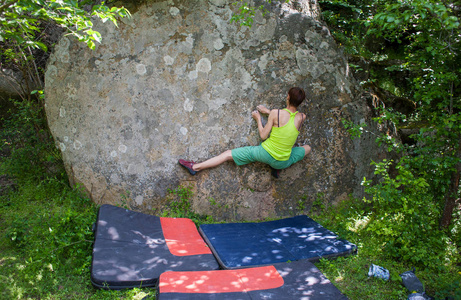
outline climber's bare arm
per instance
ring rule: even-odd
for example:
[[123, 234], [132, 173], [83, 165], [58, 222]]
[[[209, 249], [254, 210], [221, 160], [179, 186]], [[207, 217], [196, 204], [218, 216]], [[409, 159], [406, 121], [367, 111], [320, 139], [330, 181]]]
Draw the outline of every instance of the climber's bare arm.
[[258, 111], [254, 111], [252, 112], [252, 116], [256, 121], [258, 126], [258, 130], [261, 138], [263, 140], [267, 139], [271, 130], [274, 125], [274, 121], [276, 118], [277, 114], [277, 110], [272, 110], [274, 111], [270, 111], [268, 119], [268, 121], [265, 126], [262, 125], [261, 116], [259, 112]]
[[297, 127], [299, 131], [300, 130], [302, 126], [305, 122], [307, 118], [307, 116], [303, 113], [299, 113], [295, 118], [295, 123], [296, 129]]

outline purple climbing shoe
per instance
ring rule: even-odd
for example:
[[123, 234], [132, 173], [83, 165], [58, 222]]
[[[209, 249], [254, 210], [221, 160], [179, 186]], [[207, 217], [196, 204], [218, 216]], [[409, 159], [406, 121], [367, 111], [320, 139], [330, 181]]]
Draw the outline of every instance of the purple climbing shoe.
[[280, 170], [276, 169], [275, 169], [271, 167], [271, 175], [276, 178], [278, 179], [279, 178]]
[[198, 171], [193, 170], [192, 166], [196, 163], [192, 161], [188, 161], [181, 159], [179, 161], [179, 164], [185, 168], [189, 171], [191, 175], [195, 175], [197, 172]]

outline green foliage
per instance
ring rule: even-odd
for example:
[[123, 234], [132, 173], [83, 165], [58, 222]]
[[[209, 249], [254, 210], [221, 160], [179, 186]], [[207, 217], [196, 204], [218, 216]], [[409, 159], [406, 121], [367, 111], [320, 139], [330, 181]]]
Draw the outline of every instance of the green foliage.
[[[370, 22], [377, 11], [381, 11], [384, 7], [387, 1], [383, 0], [372, 1], [364, 0], [355, 1], [339, 0], [333, 0], [329, 1], [318, 1], [322, 11], [323, 19], [327, 22], [333, 36], [340, 45], [343, 46], [346, 53], [355, 56], [363, 57], [375, 61], [383, 61], [388, 55], [382, 55], [381, 51], [382, 47], [377, 39], [371, 33], [367, 34], [367, 30]], [[370, 44], [374, 46], [369, 48]]]
[[[399, 64], [411, 72], [412, 88], [411, 92], [415, 100], [420, 106], [422, 117], [437, 115], [448, 115], [453, 114], [453, 105], [454, 87], [458, 86], [460, 82], [457, 75], [458, 71], [456, 65], [458, 65], [457, 51], [460, 45], [458, 40], [452, 39], [460, 30], [459, 19], [451, 7], [444, 4], [431, 1], [420, 1], [413, 1], [386, 5], [382, 12], [376, 14], [370, 24], [368, 33], [383, 37], [389, 41], [403, 44], [405, 56], [405, 64]], [[447, 112], [445, 108], [451, 108]]]
[[[257, 11], [261, 11], [264, 16], [267, 11], [264, 8], [264, 4], [257, 7], [254, 6], [245, 0], [239, 0], [231, 4], [234, 6], [238, 6], [238, 11], [232, 15], [230, 21], [231, 23], [235, 22], [241, 25], [241, 26], [245, 26], [251, 28], [253, 24], [255, 15]], [[272, 3], [272, 0], [264, 0], [264, 2], [269, 4]], [[287, 4], [290, 0], [282, 0]]]
[[429, 185], [424, 178], [415, 176], [407, 164], [407, 160], [404, 158], [394, 165], [398, 174], [394, 178], [389, 175], [389, 169], [393, 161], [385, 160], [379, 163], [375, 163], [376, 169], [375, 174], [380, 175], [380, 181], [374, 185], [368, 180], [364, 180], [365, 191], [372, 196], [372, 200], [363, 200], [372, 204], [372, 217], [367, 228], [377, 239], [383, 245], [385, 250], [390, 257], [406, 261], [416, 265], [434, 265], [441, 264], [447, 258], [456, 260], [456, 250], [452, 254], [448, 246], [452, 241], [447, 238], [441, 238], [442, 233], [438, 228], [439, 209], [433, 200], [433, 196], [429, 191]]
[[[31, 109], [31, 116], [43, 113], [44, 100], [42, 91], [36, 91], [44, 88], [44, 71], [48, 57], [47, 51], [54, 46], [53, 35], [58, 36], [62, 30], [68, 35], [76, 37], [78, 41], [86, 43], [89, 48], [94, 49], [96, 42], [101, 42], [101, 34], [93, 29], [93, 20], [99, 18], [102, 22], [111, 21], [117, 26], [117, 17], [129, 17], [130, 13], [125, 8], [109, 7], [103, 4], [95, 5], [93, 1], [85, 0], [81, 1], [67, 0], [60, 1], [36, 0], [0, 0], [0, 62], [2, 66], [0, 72], [4, 73], [4, 69], [12, 70], [20, 76], [20, 81], [14, 76], [3, 74], [6, 81], [12, 83], [21, 99], [25, 102], [21, 107]], [[40, 127], [37, 131], [47, 126]], [[41, 120], [45, 120], [44, 115]]]
[[32, 0], [24, 0], [20, 1], [10, 0], [3, 0], [0, 6], [0, 41], [7, 41], [14, 42], [22, 47], [39, 48], [47, 52], [47, 47], [43, 42], [35, 38], [40, 31], [41, 22], [54, 22], [65, 29], [69, 35], [75, 36], [78, 40], [87, 44], [89, 48], [94, 49], [95, 43], [101, 41], [101, 34], [93, 29], [92, 17], [100, 18], [102, 22], [111, 21], [117, 26], [116, 16], [124, 17], [131, 16], [125, 8], [109, 7], [103, 4], [99, 5], [94, 5], [92, 1], [74, 1], [70, 0], [60, 1]]
[[163, 217], [188, 218], [194, 221], [197, 226], [203, 223], [209, 223], [213, 222], [212, 216], [202, 215], [198, 214], [192, 209], [192, 205], [191, 200], [193, 195], [192, 186], [180, 186], [173, 190], [170, 189], [168, 190], [170, 201], [165, 209], [162, 214]]
[[122, 208], [126, 209], [130, 209], [129, 203], [130, 199], [130, 191], [127, 191], [121, 194], [121, 204], [119, 206]]
[[96, 207], [86, 198], [81, 196], [77, 190], [70, 189], [67, 184], [55, 179], [49, 178], [38, 183], [33, 180], [22, 182], [18, 189], [2, 197], [2, 203], [8, 203], [0, 208], [3, 221], [0, 231], [1, 249], [3, 262], [0, 266], [2, 298], [9, 299], [22, 298], [26, 295], [32, 298], [44, 298], [48, 295], [56, 293], [63, 282], [59, 277], [87, 274], [91, 259], [91, 249], [93, 237], [91, 226], [95, 219], [96, 213]]
[[15, 177], [16, 180], [23, 181], [30, 179], [32, 174], [35, 181], [50, 175], [61, 178], [65, 176], [62, 165], [60, 153], [54, 144], [46, 122], [43, 91], [34, 89], [42, 89], [45, 64], [47, 57], [46, 52], [52, 42], [48, 39], [45, 28], [50, 24], [55, 24], [80, 41], [85, 43], [93, 50], [96, 42], [101, 42], [101, 35], [93, 29], [92, 19], [98, 18], [105, 22], [109, 20], [116, 24], [116, 17], [126, 17], [130, 15], [126, 9], [114, 7], [110, 8], [104, 4], [94, 5], [92, 1], [85, 1], [7, 0], [1, 0], [0, 5], [0, 62], [3, 67], [20, 72], [25, 81], [20, 83], [20, 91], [21, 101], [11, 100], [15, 107], [10, 113], [10, 117], [1, 125], [5, 127], [0, 135], [0, 151], [11, 151], [9, 158], [2, 163], [1, 171]]
[[210, 197], [209, 200], [209, 202], [212, 207], [216, 207], [218, 209], [228, 209], [229, 207], [229, 205], [227, 204], [223, 205], [217, 202], [214, 198]]
[[214, 206], [218, 205], [217, 201], [213, 198], [211, 197], [210, 196], [209, 201], [210, 205]]
[[319, 192], [318, 194], [317, 192], [316, 198], [313, 203], [312, 205], [312, 209], [320, 212], [324, 210], [326, 208], [325, 203], [325, 197], [324, 193]]
[[304, 213], [304, 211], [306, 207], [306, 202], [305, 204], [306, 198], [307, 197], [303, 197], [303, 198], [298, 200], [296, 204], [297, 204], [296, 208], [297, 212], [302, 213]]
[[362, 134], [364, 132], [364, 128], [368, 125], [364, 123], [359, 124], [355, 124], [351, 121], [345, 119], [341, 119], [342, 123], [345, 128], [349, 133], [353, 139], [358, 138], [360, 138]]
[[0, 196], [0, 213], [2, 220], [0, 227], [0, 298], [5, 299], [141, 299], [155, 292], [151, 289], [137, 289], [126, 291], [111, 291], [95, 290], [92, 286], [90, 280], [90, 269], [93, 239], [92, 224], [96, 221], [97, 211], [96, 205], [80, 193], [78, 189], [71, 189], [66, 182], [49, 178], [41, 181], [30, 180], [22, 183], [18, 188]]
[[[445, 227], [458, 221], [453, 216], [454, 201], [461, 193], [457, 178], [461, 175], [461, 81], [459, 77], [460, 63], [459, 56], [461, 43], [458, 38], [461, 33], [459, 3], [450, 4], [446, 2], [421, 0], [413, 1], [355, 1], [338, 0], [321, 2], [325, 17], [336, 39], [345, 46], [347, 53], [351, 54], [355, 61], [366, 62], [368, 79], [362, 83], [368, 88], [380, 89], [381, 97], [385, 94], [407, 99], [416, 105], [414, 111], [400, 111], [392, 108], [390, 102], [379, 108], [377, 122], [391, 124], [396, 128], [395, 133], [400, 128], [420, 128], [419, 132], [409, 137], [414, 141], [405, 145], [393, 135], [378, 136], [376, 141], [387, 146], [388, 152], [396, 152], [403, 156], [405, 163], [399, 162], [401, 176], [413, 176], [408, 179], [415, 185], [419, 179], [428, 185], [422, 191], [431, 196], [423, 195], [427, 206], [436, 210], [433, 215], [439, 215], [439, 224]], [[343, 124], [353, 137], [358, 137], [366, 131], [362, 125], [357, 125], [347, 121]], [[393, 196], [399, 195], [400, 187], [387, 183], [386, 190]], [[379, 188], [369, 192], [380, 192]]]
[[[358, 248], [358, 254], [333, 260], [321, 259], [316, 265], [327, 278], [331, 281], [350, 299], [407, 299], [409, 293], [403, 285], [399, 274], [416, 267], [416, 274], [423, 283], [429, 295], [441, 299], [448, 297], [455, 299], [460, 292], [461, 270], [458, 258], [445, 250], [436, 254], [440, 260], [431, 259], [434, 251], [432, 247], [438, 247], [439, 242], [435, 241], [437, 235], [439, 240], [448, 240], [448, 234], [442, 230], [432, 234], [430, 238], [420, 237], [428, 243], [420, 243], [415, 251], [416, 255], [420, 255], [423, 250], [427, 251], [425, 262], [414, 263], [410, 260], [396, 257], [389, 252], [393, 250], [386, 243], [386, 239], [393, 236], [377, 234], [375, 230], [369, 230], [381, 223], [394, 229], [394, 222], [402, 223], [406, 221], [393, 219], [391, 215], [379, 211], [385, 208], [385, 202], [378, 209], [374, 209], [374, 204], [369, 201], [361, 201], [351, 198], [342, 202], [337, 206], [328, 208], [318, 215], [313, 215], [314, 219], [325, 227], [351, 242], [356, 244]], [[371, 263], [384, 267], [389, 270], [391, 277], [390, 281], [385, 281], [367, 276], [368, 269]], [[396, 204], [392, 200], [389, 205], [395, 208]]]
[[[371, 23], [369, 31], [393, 41], [404, 44], [405, 60], [405, 67], [411, 74], [411, 87], [408, 94], [412, 96], [418, 107], [412, 119], [417, 122], [425, 122], [425, 126], [421, 129], [419, 134], [412, 136], [418, 143], [407, 150], [412, 159], [408, 159], [408, 164], [416, 175], [424, 177], [431, 187], [429, 191], [433, 196], [436, 203], [444, 202], [448, 198], [453, 200], [460, 191], [459, 184], [451, 185], [453, 179], [460, 175], [461, 153], [460, 148], [461, 128], [459, 124], [461, 119], [460, 80], [458, 75], [460, 42], [452, 37], [460, 34], [459, 17], [453, 7], [445, 4], [431, 1], [413, 1], [409, 2], [387, 5], [386, 10], [377, 14]], [[440, 223], [446, 226], [451, 218], [452, 211], [449, 205], [444, 207], [444, 216]]]
[[182, 218], [187, 218], [191, 211], [191, 204], [190, 200], [193, 195], [192, 188], [189, 186], [185, 187], [181, 186], [176, 189], [172, 190], [168, 190], [169, 194], [176, 198], [169, 203], [169, 212], [171, 216]]
[[47, 126], [42, 106], [32, 101], [13, 101], [15, 108], [10, 110], [10, 114], [3, 124], [4, 127], [0, 133], [0, 150], [10, 152], [9, 157], [4, 160], [0, 167], [0, 171], [13, 177], [20, 182], [30, 180], [31, 177], [38, 179], [48, 175], [63, 178], [65, 175], [59, 150], [55, 146], [53, 140]]
[[[256, 9], [248, 3], [243, 1], [243, 0], [238, 1], [240, 2], [234, 2], [233, 5], [238, 6], [236, 5], [240, 5], [238, 9], [238, 13], [233, 14], [230, 21], [238, 23], [243, 26], [252, 27], [254, 17]], [[260, 9], [264, 8], [262, 6], [258, 8]]]

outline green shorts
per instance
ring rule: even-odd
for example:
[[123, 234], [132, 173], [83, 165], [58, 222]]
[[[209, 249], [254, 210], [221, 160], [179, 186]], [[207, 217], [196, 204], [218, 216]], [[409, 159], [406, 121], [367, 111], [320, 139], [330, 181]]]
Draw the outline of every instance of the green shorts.
[[304, 147], [293, 147], [290, 157], [287, 161], [279, 161], [275, 159], [260, 145], [258, 146], [250, 146], [238, 148], [232, 150], [232, 156], [234, 161], [238, 166], [243, 165], [254, 162], [261, 162], [269, 165], [275, 169], [283, 169], [287, 168], [293, 164], [303, 159], [305, 155], [305, 151]]

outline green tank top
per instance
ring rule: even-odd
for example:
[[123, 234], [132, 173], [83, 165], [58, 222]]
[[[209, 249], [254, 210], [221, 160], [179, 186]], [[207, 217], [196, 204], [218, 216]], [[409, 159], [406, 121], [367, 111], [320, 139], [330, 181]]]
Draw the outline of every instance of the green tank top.
[[270, 134], [270, 137], [261, 144], [264, 149], [275, 159], [279, 161], [284, 161], [288, 160], [291, 154], [292, 149], [297, 139], [299, 132], [294, 123], [295, 116], [299, 112], [292, 113], [287, 109], [283, 109], [291, 114], [288, 123], [281, 127], [273, 127]]

